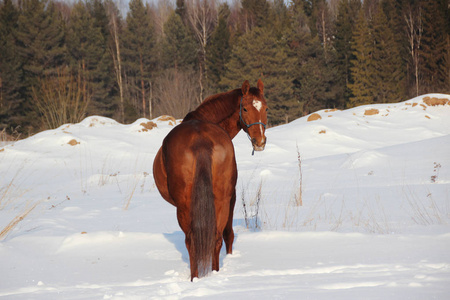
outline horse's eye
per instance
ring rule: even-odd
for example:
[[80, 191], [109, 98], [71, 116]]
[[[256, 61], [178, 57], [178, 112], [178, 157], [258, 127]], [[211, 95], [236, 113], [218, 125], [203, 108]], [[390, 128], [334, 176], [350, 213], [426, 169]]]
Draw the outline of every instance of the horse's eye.
[[265, 111], [266, 111], [267, 113], [268, 109], [267, 107]]
[[245, 108], [243, 108], [244, 112], [247, 112], [247, 109]]

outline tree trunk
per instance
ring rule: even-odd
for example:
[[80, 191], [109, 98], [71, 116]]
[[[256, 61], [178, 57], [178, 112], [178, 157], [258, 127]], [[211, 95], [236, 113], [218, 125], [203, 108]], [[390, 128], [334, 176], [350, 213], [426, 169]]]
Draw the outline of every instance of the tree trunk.
[[117, 83], [119, 88], [120, 104], [120, 119], [123, 124], [124, 122], [124, 102], [123, 89], [122, 68], [120, 50], [119, 35], [118, 31], [117, 16], [114, 12], [110, 12], [110, 31], [112, 36], [114, 40], [114, 46], [112, 50], [111, 48], [111, 53], [113, 57], [114, 67], [116, 78]]

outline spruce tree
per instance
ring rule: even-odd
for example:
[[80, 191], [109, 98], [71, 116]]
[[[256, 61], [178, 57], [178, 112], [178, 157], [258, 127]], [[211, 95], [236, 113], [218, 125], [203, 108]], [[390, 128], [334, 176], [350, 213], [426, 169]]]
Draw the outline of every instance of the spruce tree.
[[0, 8], [0, 131], [6, 129], [8, 133], [12, 133], [12, 131], [20, 125], [16, 117], [21, 115], [19, 110], [22, 100], [20, 93], [20, 86], [22, 72], [21, 71], [21, 62], [19, 58], [16, 54], [15, 33], [17, 29], [17, 24], [19, 13], [15, 6], [13, 5], [11, 0], [5, 0]]
[[348, 85], [348, 86], [352, 93], [352, 94], [346, 107], [352, 107], [372, 103], [376, 92], [374, 82], [372, 63], [373, 39], [363, 10], [360, 10], [353, 34], [351, 47], [354, 57], [351, 61], [351, 80]]
[[269, 109], [269, 118], [271, 124], [278, 124], [297, 117], [298, 105], [293, 96], [293, 81], [292, 77], [294, 62], [292, 58], [288, 56], [287, 46], [279, 42], [271, 31], [266, 29], [256, 27], [241, 37], [233, 48], [231, 55], [230, 60], [226, 66], [226, 71], [220, 83], [228, 89], [234, 89], [240, 87], [245, 80], [255, 83], [259, 79], [263, 80], [265, 87], [265, 96], [268, 100]]
[[134, 100], [133, 106], [136, 108], [139, 116], [147, 117], [149, 112], [148, 103], [148, 96], [150, 84], [151, 73], [155, 71], [156, 60], [155, 55], [155, 41], [153, 28], [148, 10], [141, 0], [132, 0], [129, 4], [129, 11], [126, 20], [127, 25], [123, 33], [123, 59], [128, 80], [129, 97]]
[[242, 13], [244, 20], [245, 32], [255, 27], [270, 27], [271, 23], [270, 12], [270, 6], [267, 0], [241, 0], [242, 9]]
[[272, 22], [273, 26], [272, 26], [277, 39], [281, 39], [287, 32], [292, 30], [290, 21], [289, 10], [284, 0], [274, 0], [271, 7], [273, 19]]
[[[110, 30], [110, 21], [107, 13], [106, 4], [113, 10], [117, 10], [117, 8], [113, 2], [109, 0], [104, 2], [101, 0], [87, 0], [86, 5], [93, 21], [93, 28], [101, 34], [102, 46], [99, 54], [100, 56], [98, 63], [93, 75], [95, 79], [95, 88], [93, 92], [91, 103], [89, 110], [89, 114], [96, 114], [108, 117], [114, 117], [119, 105], [118, 87], [117, 86], [114, 73], [114, 64], [112, 55], [114, 42]], [[121, 21], [120, 18], [118, 26], [121, 27]]]
[[409, 95], [407, 79], [407, 63], [409, 55], [408, 48], [407, 29], [405, 25], [405, 17], [403, 9], [403, 0], [383, 0], [380, 4], [381, 9], [383, 9], [387, 19], [387, 24], [389, 28], [390, 32], [393, 36], [393, 45], [389, 47], [395, 47], [395, 51], [398, 55], [397, 62], [397, 70], [399, 77], [398, 79], [399, 99], [407, 99], [408, 95]]
[[63, 66], [66, 50], [65, 52], [63, 25], [62, 19], [56, 9], [54, 4], [45, 0], [23, 0], [21, 8], [21, 13], [18, 19], [18, 27], [16, 32], [17, 52], [22, 62], [23, 78], [23, 86], [22, 90], [24, 99], [20, 106], [22, 125], [25, 130], [30, 132], [35, 130], [41, 124], [36, 124], [38, 118], [36, 118], [37, 111], [32, 99], [32, 88], [38, 88], [40, 78], [57, 74], [57, 68]]
[[392, 32], [389, 26], [384, 10], [380, 6], [373, 20], [373, 43], [372, 62], [371, 67], [373, 75], [373, 84], [375, 88], [374, 101], [379, 103], [396, 102], [401, 101], [403, 82], [402, 64], [400, 55]]
[[422, 15], [423, 33], [421, 47], [418, 54], [421, 56], [420, 73], [422, 76], [421, 93], [442, 92], [448, 93], [450, 90], [448, 75], [449, 77], [449, 53], [449, 45], [448, 18], [448, 1], [440, 0], [430, 1], [422, 0], [420, 3], [422, 10]]
[[344, 103], [348, 102], [351, 93], [347, 86], [350, 82], [350, 61], [354, 58], [352, 54], [351, 43], [353, 32], [355, 25], [356, 19], [361, 8], [361, 4], [360, 0], [340, 0], [338, 7], [338, 12], [336, 22], [335, 24], [336, 30], [334, 42], [334, 47], [336, 52], [338, 72], [337, 77], [337, 83], [341, 89], [341, 93], [340, 97]]
[[208, 78], [208, 85], [210, 88], [209, 94], [220, 92], [224, 91], [224, 87], [220, 85], [221, 79], [225, 72], [225, 67], [230, 57], [231, 52], [230, 39], [230, 32], [228, 28], [227, 21], [230, 12], [228, 4], [224, 2], [219, 10], [219, 14], [218, 23], [211, 37], [207, 53], [207, 65], [209, 77]]
[[78, 75], [83, 83], [83, 94], [84, 100], [93, 96], [93, 101], [98, 101], [98, 98], [104, 97], [102, 90], [103, 85], [102, 80], [102, 75], [99, 69], [99, 64], [105, 53], [105, 41], [100, 29], [94, 25], [95, 21], [84, 2], [79, 1], [75, 3], [72, 9], [67, 27], [67, 35], [66, 42], [70, 64], [73, 73]]
[[198, 54], [195, 47], [195, 42], [186, 27], [183, 23], [180, 16], [174, 12], [173, 12], [164, 25], [164, 30], [165, 36], [162, 47], [163, 57], [163, 64], [166, 69], [174, 68], [175, 70], [189, 69], [193, 68]]

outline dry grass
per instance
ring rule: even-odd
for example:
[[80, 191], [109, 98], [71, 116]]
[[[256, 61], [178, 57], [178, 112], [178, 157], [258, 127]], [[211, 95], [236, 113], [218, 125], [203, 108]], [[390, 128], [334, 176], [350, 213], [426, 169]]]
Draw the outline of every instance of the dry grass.
[[447, 224], [446, 220], [448, 215], [450, 215], [447, 206], [447, 211], [445, 211], [445, 207], [438, 205], [434, 199], [431, 192], [428, 193], [425, 199], [419, 198], [409, 187], [405, 187], [403, 191], [407, 202], [409, 205], [411, 210], [410, 211], [411, 218], [416, 224], [423, 225]]
[[429, 106], [446, 105], [450, 104], [450, 100], [446, 98], [442, 98], [430, 97], [426, 96], [428, 97], [424, 97], [423, 100], [424, 103]]
[[367, 109], [366, 111], [365, 109], [364, 115], [368, 116], [373, 115], [379, 114], [379, 110], [377, 109]]
[[302, 169], [302, 164], [300, 152], [297, 143], [296, 148], [297, 152], [297, 156], [299, 175], [299, 185], [297, 194], [295, 194], [295, 202], [297, 206], [303, 206], [303, 200], [302, 195], [303, 185], [302, 178], [303, 180]]
[[314, 113], [310, 115], [307, 119], [308, 122], [322, 119], [322, 118], [318, 113]]
[[79, 144], [81, 143], [76, 140], [76, 139], [72, 139], [66, 144], [72, 145], [70, 146], [74, 146]]
[[[10, 208], [14, 211], [19, 207], [19, 203], [23, 203], [22, 199], [27, 192], [27, 190], [20, 189], [20, 180], [23, 176], [22, 170], [24, 169], [24, 164], [15, 170], [15, 173], [11, 180], [4, 185], [5, 186], [0, 187], [0, 211], [4, 211]], [[41, 201], [29, 201], [25, 206], [4, 228], [1, 228], [0, 235], [0, 240], [4, 238], [11, 231], [35, 209]]]
[[152, 130], [152, 129], [157, 127], [157, 124], [151, 121], [148, 122], [139, 124], [144, 128], [140, 131], [145, 132]]
[[23, 211], [16, 216], [1, 230], [0, 235], [0, 239], [2, 239], [11, 231], [22, 221], [37, 207], [40, 202], [34, 202], [36, 203], [27, 204]]
[[261, 211], [262, 191], [263, 182], [261, 180], [255, 194], [248, 203], [246, 200], [246, 190], [243, 186], [241, 194], [242, 205], [244, 217], [245, 225], [247, 229], [258, 230], [262, 229], [261, 226], [261, 219], [259, 215]]

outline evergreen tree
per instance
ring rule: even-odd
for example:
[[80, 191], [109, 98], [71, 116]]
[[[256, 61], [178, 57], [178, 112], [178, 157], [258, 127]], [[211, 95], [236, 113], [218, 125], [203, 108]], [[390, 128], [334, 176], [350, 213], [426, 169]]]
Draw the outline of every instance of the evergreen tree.
[[319, 33], [319, 29], [321, 20], [320, 19], [324, 17], [322, 15], [327, 6], [326, 0], [294, 0], [298, 3], [297, 5], [301, 6], [305, 15], [307, 16], [309, 20], [308, 24], [311, 31], [311, 34], [313, 37]]
[[13, 4], [11, 0], [5, 0], [0, 8], [0, 131], [6, 129], [9, 133], [20, 124], [16, 118], [20, 113], [18, 110], [22, 100], [20, 96], [21, 68], [21, 62], [19, 58], [16, 54], [15, 35], [19, 13]]
[[207, 66], [209, 75], [208, 80], [209, 80], [208, 85], [210, 88], [209, 94], [220, 92], [224, 92], [224, 87], [220, 86], [221, 79], [225, 72], [225, 66], [229, 59], [231, 54], [230, 37], [230, 32], [228, 28], [227, 21], [230, 12], [228, 4], [224, 2], [219, 10], [219, 14], [218, 23], [211, 37], [207, 53]]
[[394, 37], [394, 35], [388, 25], [388, 21], [383, 9], [380, 6], [373, 20], [373, 43], [372, 62], [371, 66], [373, 75], [373, 84], [375, 88], [374, 101], [379, 103], [394, 102], [398, 102], [402, 100], [401, 96], [402, 96], [401, 90], [403, 85], [402, 66], [400, 55]]
[[340, 0], [338, 7], [338, 12], [335, 26], [336, 30], [334, 42], [334, 47], [336, 51], [337, 63], [338, 70], [337, 81], [338, 86], [341, 88], [341, 93], [339, 97], [344, 103], [348, 102], [351, 93], [348, 87], [350, 80], [350, 61], [354, 58], [352, 55], [351, 42], [357, 16], [361, 8], [361, 4], [360, 0]]
[[309, 36], [298, 58], [299, 64], [299, 68], [296, 77], [296, 94], [301, 105], [301, 112], [305, 115], [324, 108], [333, 108], [342, 106], [337, 97], [336, 70], [334, 64], [325, 57], [325, 53], [318, 36], [313, 37]]
[[83, 98], [86, 99], [93, 97], [94, 101], [98, 101], [99, 98], [104, 97], [105, 93], [102, 91], [103, 84], [102, 80], [104, 75], [101, 72], [99, 65], [105, 54], [105, 42], [104, 37], [101, 32], [100, 28], [95, 26], [95, 21], [84, 2], [79, 1], [75, 3], [72, 9], [67, 27], [67, 31], [66, 44], [71, 68], [73, 73], [78, 75], [83, 83], [82, 87]]
[[448, 93], [450, 90], [448, 75], [449, 77], [449, 62], [447, 61], [449, 57], [449, 46], [448, 19], [445, 18], [448, 16], [448, 1], [441, 0], [431, 1], [422, 0], [420, 3], [422, 8], [422, 14], [423, 34], [421, 46], [419, 50], [419, 55], [421, 56], [420, 73], [422, 76], [421, 93], [440, 92]]
[[396, 72], [398, 72], [399, 77], [398, 82], [399, 95], [400, 99], [406, 99], [409, 94], [407, 83], [407, 64], [409, 56], [408, 47], [407, 29], [405, 25], [405, 16], [403, 10], [403, 0], [383, 0], [380, 4], [387, 18], [387, 24], [393, 37], [393, 45], [390, 47], [396, 47], [395, 51], [398, 55], [396, 64], [398, 64]]
[[270, 6], [267, 0], [241, 0], [242, 10], [242, 14], [244, 18], [245, 32], [255, 27], [270, 27], [271, 23], [270, 12]]
[[184, 24], [186, 24], [186, 16], [187, 10], [185, 0], [176, 0], [176, 6], [175, 13], [179, 15]]
[[57, 11], [53, 2], [48, 3], [47, 0], [23, 0], [21, 8], [21, 13], [18, 19], [18, 27], [16, 32], [17, 52], [22, 62], [23, 78], [23, 83], [22, 96], [24, 99], [20, 106], [20, 113], [23, 125], [25, 130], [32, 131], [40, 124], [35, 124], [37, 120], [36, 115], [37, 110], [32, 101], [32, 88], [39, 86], [39, 79], [51, 75], [55, 75], [58, 67], [64, 65], [64, 57], [65, 51], [63, 25], [62, 19]]
[[231, 55], [230, 60], [226, 66], [226, 71], [220, 83], [228, 89], [234, 89], [240, 87], [245, 80], [256, 83], [257, 79], [262, 79], [265, 86], [265, 96], [268, 100], [269, 109], [269, 119], [272, 124], [278, 124], [297, 117], [298, 105], [293, 96], [293, 89], [292, 76], [294, 63], [293, 59], [288, 56], [288, 51], [286, 46], [278, 42], [273, 33], [266, 29], [255, 27], [254, 29], [241, 37], [233, 48]]
[[[118, 11], [113, 1], [91, 0], [87, 0], [86, 5], [93, 21], [93, 28], [101, 33], [102, 46], [99, 54], [100, 56], [94, 75], [95, 81], [95, 88], [93, 92], [91, 104], [89, 108], [89, 114], [96, 114], [108, 117], [114, 117], [119, 104], [118, 89], [116, 82], [114, 73], [113, 50], [114, 41], [111, 35], [110, 22], [107, 12], [106, 4], [110, 7], [112, 11]], [[121, 27], [120, 20], [118, 26]]]
[[348, 86], [352, 93], [352, 94], [346, 107], [353, 107], [365, 104], [368, 104], [373, 102], [376, 91], [375, 89], [372, 65], [372, 43], [373, 41], [371, 32], [363, 10], [359, 12], [352, 39], [352, 43], [351, 46], [354, 57], [351, 61], [352, 66], [350, 67], [351, 73], [351, 80], [348, 85]]
[[154, 32], [150, 17], [148, 12], [148, 8], [144, 6], [142, 0], [132, 0], [129, 4], [129, 10], [126, 21], [128, 26], [124, 29], [123, 40], [123, 58], [129, 83], [128, 84], [130, 98], [134, 99], [134, 104], [140, 116], [147, 117], [149, 111], [148, 106], [148, 94], [150, 86], [150, 82], [151, 72], [155, 70], [156, 61], [154, 48], [155, 44]]
[[277, 39], [281, 39], [283, 35], [287, 32], [292, 30], [291, 25], [289, 13], [289, 10], [284, 0], [274, 0], [271, 8], [273, 17], [272, 24], [273, 22], [273, 29]]
[[328, 107], [336, 107], [341, 105], [337, 96], [337, 81], [334, 51], [327, 50], [324, 48], [318, 35], [312, 36], [309, 27], [309, 21], [303, 11], [303, 5], [296, 5], [292, 10], [292, 27], [294, 30], [288, 38], [291, 46], [291, 54], [295, 59], [296, 63], [296, 67], [293, 74], [294, 78], [294, 93], [300, 106], [300, 110], [302, 114], [308, 114], [314, 111]]
[[163, 42], [163, 60], [165, 69], [173, 68], [177, 70], [193, 68], [197, 57], [197, 52], [195, 46], [195, 42], [187, 29], [183, 23], [180, 16], [174, 12], [173, 12], [168, 19], [164, 26], [165, 38]]

